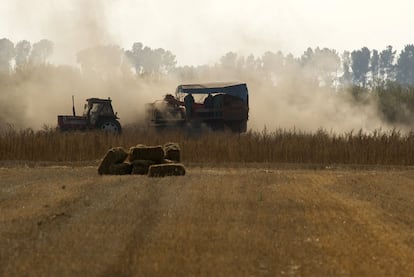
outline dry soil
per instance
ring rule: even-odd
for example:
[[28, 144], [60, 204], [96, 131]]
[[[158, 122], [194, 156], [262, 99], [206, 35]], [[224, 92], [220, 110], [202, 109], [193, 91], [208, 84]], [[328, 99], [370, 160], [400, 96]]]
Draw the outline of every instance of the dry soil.
[[320, 169], [288, 168], [275, 166], [189, 167], [185, 177], [151, 178], [144, 176], [98, 176], [96, 166], [41, 166], [31, 167], [17, 165], [0, 168], [0, 276], [97, 276], [161, 275], [270, 276], [414, 276], [414, 170], [407, 168], [324, 168]]

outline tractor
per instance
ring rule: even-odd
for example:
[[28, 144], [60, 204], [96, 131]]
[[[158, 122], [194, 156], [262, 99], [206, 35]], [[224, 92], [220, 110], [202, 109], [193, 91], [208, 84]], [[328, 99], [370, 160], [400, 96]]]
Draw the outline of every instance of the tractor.
[[175, 95], [168, 94], [162, 99], [146, 105], [146, 109], [147, 121], [149, 125], [158, 129], [176, 128], [184, 127], [197, 128], [201, 126], [205, 126], [212, 130], [229, 130], [239, 133], [246, 132], [249, 109], [249, 101], [247, 85], [244, 83], [207, 83], [203, 84], [187, 84], [179, 85], [176, 90]]
[[58, 115], [58, 129], [61, 131], [83, 131], [97, 129], [110, 133], [119, 134], [123, 131], [118, 120], [117, 113], [114, 113], [111, 102], [113, 101], [109, 98], [108, 99], [92, 98], [86, 99], [87, 102], [84, 107], [84, 111], [82, 116], [76, 116], [74, 104], [74, 99], [72, 96], [73, 111], [73, 115]]

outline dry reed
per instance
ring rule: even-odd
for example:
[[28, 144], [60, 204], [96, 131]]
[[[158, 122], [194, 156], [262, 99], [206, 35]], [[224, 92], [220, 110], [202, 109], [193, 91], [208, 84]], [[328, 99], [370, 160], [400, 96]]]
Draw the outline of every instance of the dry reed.
[[150, 131], [131, 128], [124, 128], [123, 134], [118, 136], [97, 132], [80, 132], [60, 133], [52, 129], [40, 131], [26, 130], [17, 130], [10, 128], [0, 133], [0, 160], [39, 161], [89, 161], [101, 159], [108, 149], [117, 146], [129, 147], [136, 144], [138, 137], [140, 143], [151, 145], [162, 145], [168, 141], [176, 141], [182, 148], [180, 160], [185, 163], [214, 163], [247, 162], [292, 163], [344, 164], [414, 165], [414, 133], [403, 134], [396, 130], [388, 131], [379, 130], [371, 133], [366, 133], [362, 131], [339, 134], [320, 130], [316, 132], [303, 132], [296, 130], [282, 130], [255, 132], [251, 131], [244, 134], [220, 133], [208, 133], [195, 136], [180, 132], [158, 133]]

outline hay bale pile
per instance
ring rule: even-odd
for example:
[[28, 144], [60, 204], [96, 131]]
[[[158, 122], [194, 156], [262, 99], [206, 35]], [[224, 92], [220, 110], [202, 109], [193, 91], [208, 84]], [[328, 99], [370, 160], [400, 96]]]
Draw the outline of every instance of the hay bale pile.
[[126, 175], [130, 174], [139, 175], [147, 175], [151, 177], [180, 176], [185, 175], [185, 169], [184, 165], [180, 163], [180, 148], [178, 144], [170, 142], [162, 146], [148, 146], [139, 144], [130, 148], [128, 152], [123, 147], [116, 147], [109, 150], [102, 160], [98, 168], [98, 173], [102, 175]]

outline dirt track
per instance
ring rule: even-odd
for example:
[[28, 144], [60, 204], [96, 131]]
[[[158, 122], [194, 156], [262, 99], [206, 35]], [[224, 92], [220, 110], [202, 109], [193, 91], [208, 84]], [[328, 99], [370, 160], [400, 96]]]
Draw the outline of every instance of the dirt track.
[[0, 169], [0, 276], [25, 275], [59, 276], [130, 275], [271, 275], [324, 276], [331, 275], [410, 276], [414, 275], [414, 171], [409, 169], [389, 170], [380, 169], [360, 170], [331, 169], [327, 170], [241, 168], [189, 168], [187, 176], [156, 179], [138, 176], [97, 176], [96, 167], [13, 167]]

